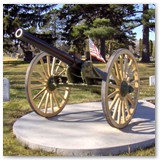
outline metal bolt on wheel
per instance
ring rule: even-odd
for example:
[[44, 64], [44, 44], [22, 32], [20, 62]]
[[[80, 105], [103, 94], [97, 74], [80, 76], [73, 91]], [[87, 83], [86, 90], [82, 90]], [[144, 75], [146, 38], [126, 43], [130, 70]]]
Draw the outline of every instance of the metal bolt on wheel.
[[104, 113], [105, 116], [108, 123], [112, 126], [118, 128], [123, 128], [131, 121], [132, 117], [133, 116], [136, 109], [138, 99], [139, 91], [139, 74], [137, 64], [135, 59], [132, 53], [129, 51], [125, 49], [120, 49], [113, 53], [108, 62], [107, 65], [105, 72], [107, 73], [107, 79], [102, 81], [102, 105]]
[[26, 93], [28, 101], [32, 109], [38, 114], [44, 117], [51, 117], [55, 116], [59, 113], [61, 112], [68, 100], [70, 89], [69, 87], [58, 86], [57, 84], [62, 81], [67, 81], [66, 75], [67, 65], [61, 61], [54, 57], [46, 53], [42, 52], [35, 57], [30, 64], [27, 70], [25, 81]]

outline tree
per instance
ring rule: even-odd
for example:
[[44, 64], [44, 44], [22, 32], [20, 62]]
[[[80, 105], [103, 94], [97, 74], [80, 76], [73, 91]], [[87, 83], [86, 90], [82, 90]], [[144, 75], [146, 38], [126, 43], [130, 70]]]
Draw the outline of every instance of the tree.
[[153, 46], [152, 56], [155, 58], [155, 43]]
[[148, 25], [149, 21], [149, 17], [147, 16], [148, 8], [149, 10], [148, 5], [149, 4], [143, 4], [143, 43], [142, 58], [142, 62], [150, 62], [149, 49], [149, 27]]
[[149, 5], [147, 4], [143, 4], [143, 13], [142, 17], [143, 31], [143, 44], [142, 59], [141, 61], [145, 63], [146, 63], [150, 62], [150, 58], [149, 45], [149, 29], [150, 29], [154, 30], [155, 24], [155, 22], [153, 21], [150, 22], [151, 19], [152, 21], [155, 17], [155, 14], [153, 9], [149, 9]]
[[142, 58], [142, 39], [139, 39], [139, 53]]
[[113, 50], [115, 50], [119, 48], [123, 48], [123, 46], [121, 46], [121, 45], [117, 40], [111, 39], [113, 40], [107, 40], [106, 43], [107, 52], [110, 56], [113, 52]]
[[109, 26], [112, 26], [108, 23], [110, 23], [110, 20], [109, 19], [101, 18], [103, 19], [98, 18], [94, 20], [93, 23], [93, 27], [89, 29], [89, 30], [85, 32], [85, 34], [100, 40], [101, 48], [100, 46], [101, 50], [101, 54], [104, 59], [105, 59], [106, 50], [105, 47], [105, 43], [106, 39], [110, 40], [114, 37], [114, 33], [117, 31], [112, 27]]
[[[133, 46], [133, 40], [135, 40], [135, 37], [131, 29], [132, 24], [129, 25], [130, 20], [128, 19], [133, 16], [134, 16], [134, 14], [135, 10], [133, 5], [119, 4], [89, 4], [71, 4], [73, 5], [67, 4], [69, 5], [64, 5], [62, 9], [60, 11], [59, 18], [61, 19], [65, 19], [66, 27], [65, 25], [63, 35], [70, 45], [72, 41], [74, 45], [79, 46], [83, 44], [83, 46], [86, 38], [87, 38], [86, 33], [85, 35], [85, 30], [90, 30], [90, 34], [92, 28], [92, 34], [94, 31], [94, 35], [95, 37], [96, 30], [100, 32], [98, 34], [102, 33], [104, 31], [103, 27], [99, 28], [97, 26], [94, 30], [94, 24], [96, 19], [99, 18], [100, 20], [105, 19], [109, 19], [110, 21], [109, 26], [107, 23], [108, 30], [114, 27], [114, 28], [116, 32], [114, 35], [113, 39], [118, 41], [118, 42], [122, 44], [123, 43], [127, 48], [131, 43]], [[105, 41], [103, 39], [105, 39], [101, 37], [101, 49], [104, 50], [103, 46]], [[85, 48], [85, 46], [84, 46], [80, 49]], [[99, 24], [100, 26], [100, 22], [99, 20]]]
[[41, 28], [43, 26], [47, 23], [47, 19], [45, 18], [45, 14], [49, 12], [55, 5], [37, 4], [4, 4], [3, 7], [3, 26], [4, 24], [3, 31], [3, 38], [6, 45], [4, 45], [4, 50], [9, 41], [11, 44], [15, 41], [16, 43], [14, 34], [16, 30], [16, 29], [20, 27], [26, 30], [28, 30], [32, 32], [36, 32], [37, 30], [37, 28]]
[[[85, 38], [86, 40], [86, 36], [84, 34], [85, 31], [88, 30], [88, 26], [86, 24], [84, 20], [83, 22], [73, 27], [73, 29], [71, 33], [72, 40], [71, 41], [71, 46], [72, 44], [71, 48], [74, 44], [74, 50], [75, 52], [79, 52], [79, 53], [83, 54], [86, 47], [85, 48], [86, 43]], [[83, 35], [85, 36], [82, 36]]]
[[151, 39], [149, 42], [149, 55], [152, 56], [153, 50], [153, 43]]

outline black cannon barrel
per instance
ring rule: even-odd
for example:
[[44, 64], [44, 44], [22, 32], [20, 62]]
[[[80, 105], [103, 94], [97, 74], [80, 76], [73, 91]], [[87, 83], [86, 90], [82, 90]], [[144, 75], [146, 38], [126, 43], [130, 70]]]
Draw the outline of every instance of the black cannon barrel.
[[31, 44], [32, 45], [33, 45], [43, 51], [50, 54], [55, 57], [64, 62], [70, 66], [75, 65], [78, 67], [78, 66], [81, 67], [80, 65], [76, 65], [77, 64], [82, 64], [83, 62], [82, 60], [77, 58], [78, 57], [73, 57], [73, 56], [68, 54], [68, 53], [56, 48], [56, 47], [53, 46], [40, 39], [25, 31], [20, 28], [21, 29], [18, 29], [15, 33], [15, 37], [23, 41]]

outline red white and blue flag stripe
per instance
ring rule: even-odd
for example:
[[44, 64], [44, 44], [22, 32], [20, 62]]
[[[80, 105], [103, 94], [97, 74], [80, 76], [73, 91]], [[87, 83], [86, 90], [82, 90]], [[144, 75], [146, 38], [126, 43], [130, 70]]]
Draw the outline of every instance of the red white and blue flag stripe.
[[99, 60], [105, 63], [106, 62], [101, 55], [98, 49], [91, 39], [89, 37], [89, 45], [90, 55], [97, 58]]

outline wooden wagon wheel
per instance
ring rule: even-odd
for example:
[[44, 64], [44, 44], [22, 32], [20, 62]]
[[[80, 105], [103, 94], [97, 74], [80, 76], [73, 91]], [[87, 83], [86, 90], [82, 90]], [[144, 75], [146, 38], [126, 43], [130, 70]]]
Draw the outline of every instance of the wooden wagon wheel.
[[42, 52], [42, 53], [38, 54], [31, 62], [27, 70], [25, 81], [26, 93], [28, 101], [32, 109], [38, 114], [44, 117], [51, 117], [56, 115], [61, 112], [67, 102], [69, 95], [70, 91], [69, 87], [58, 86], [58, 83], [62, 82], [67, 81], [66, 71], [67, 67], [67, 65], [61, 61], [50, 55], [46, 53]]
[[105, 71], [107, 74], [106, 80], [102, 80], [102, 87], [101, 91], [102, 95], [102, 105], [104, 114], [106, 118], [106, 119], [111, 126], [118, 128], [124, 128], [131, 120], [136, 108], [139, 94], [139, 74], [137, 64], [135, 59], [132, 53], [129, 51], [125, 49], [120, 49], [115, 52], [112, 55], [109, 60]]

